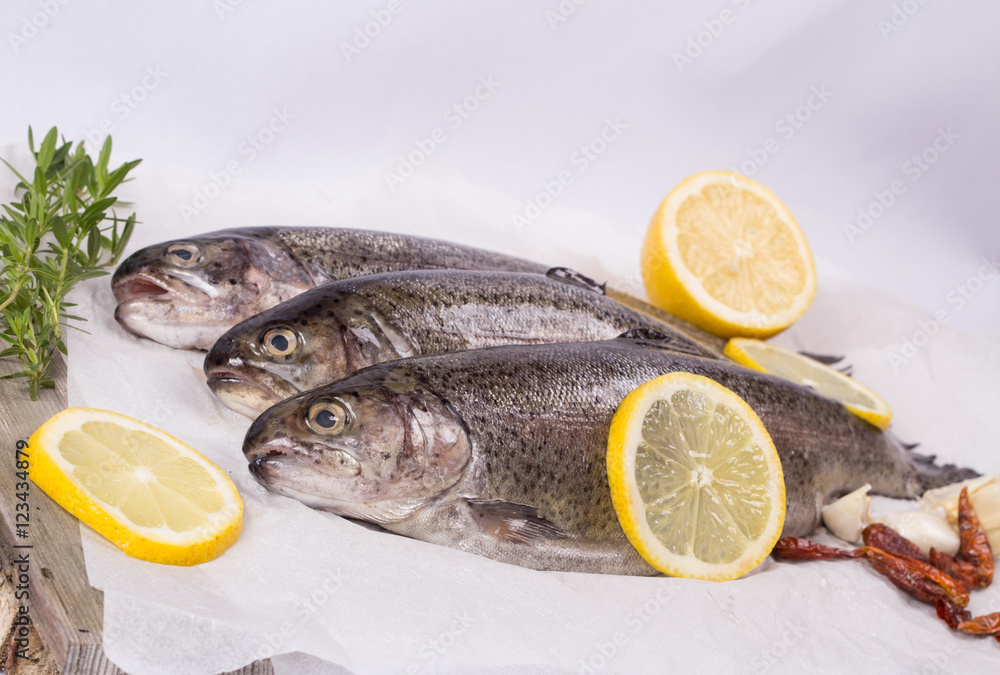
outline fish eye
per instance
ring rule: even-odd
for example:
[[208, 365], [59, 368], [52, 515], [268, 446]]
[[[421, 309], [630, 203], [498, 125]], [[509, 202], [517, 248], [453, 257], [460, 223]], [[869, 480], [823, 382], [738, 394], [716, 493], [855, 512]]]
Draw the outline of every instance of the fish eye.
[[203, 257], [199, 248], [192, 244], [174, 244], [167, 248], [165, 256], [170, 263], [182, 267], [190, 267], [200, 262]]
[[264, 350], [271, 356], [281, 358], [289, 357], [297, 351], [299, 342], [297, 334], [289, 328], [283, 327], [276, 327], [268, 330], [264, 333], [261, 340]]
[[310, 407], [307, 418], [307, 425], [315, 432], [322, 435], [336, 435], [343, 431], [348, 421], [348, 412], [345, 406], [337, 402], [332, 401], [316, 402]]

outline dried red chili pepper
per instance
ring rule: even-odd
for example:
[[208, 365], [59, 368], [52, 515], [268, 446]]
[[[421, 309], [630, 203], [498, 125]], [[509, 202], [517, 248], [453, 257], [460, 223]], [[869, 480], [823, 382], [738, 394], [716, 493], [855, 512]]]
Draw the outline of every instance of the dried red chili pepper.
[[935, 548], [931, 548], [929, 559], [930, 564], [950, 576], [957, 581], [967, 590], [971, 590], [978, 585], [978, 572], [976, 566], [970, 563], [945, 553], [939, 552]]
[[966, 607], [969, 601], [968, 592], [956, 581], [946, 574], [926, 563], [909, 558], [894, 555], [876, 548], [865, 546], [858, 550], [864, 551], [865, 556], [876, 570], [885, 576], [895, 585], [925, 603], [936, 605], [937, 599], [943, 597], [959, 607]]
[[958, 607], [943, 598], [939, 597], [936, 602], [936, 610], [939, 617], [947, 623], [950, 628], [956, 629], [959, 624], [972, 618], [972, 614], [966, 609]]
[[784, 537], [778, 541], [772, 552], [775, 556], [785, 559], [797, 559], [801, 560], [812, 559], [846, 559], [857, 558], [863, 555], [859, 550], [849, 550], [823, 545], [804, 538], [796, 537]]
[[881, 523], [872, 523], [865, 528], [862, 535], [864, 544], [898, 556], [906, 557], [928, 563], [928, 557], [912, 542], [901, 535], [893, 529]]
[[991, 584], [994, 571], [994, 563], [992, 551], [983, 528], [969, 500], [967, 487], [963, 487], [959, 497], [958, 519], [960, 538], [960, 554], [963, 559], [975, 565], [977, 569], [979, 586], [986, 587]]
[[990, 614], [963, 621], [957, 627], [958, 630], [966, 633], [984, 635], [995, 634], [1000, 633], [1000, 612], [995, 612]]

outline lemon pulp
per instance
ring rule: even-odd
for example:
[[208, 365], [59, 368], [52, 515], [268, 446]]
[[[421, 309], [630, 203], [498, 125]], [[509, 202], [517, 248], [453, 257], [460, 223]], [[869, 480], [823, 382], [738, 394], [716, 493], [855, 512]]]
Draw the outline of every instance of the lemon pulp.
[[784, 485], [780, 462], [770, 437], [748, 405], [731, 391], [706, 378], [686, 373], [673, 373], [648, 382], [629, 394], [616, 412], [609, 438], [608, 470], [613, 502], [625, 533], [641, 555], [657, 569], [671, 575], [716, 580], [734, 579], [757, 566], [770, 552], [784, 523]]
[[709, 171], [690, 176], [667, 195], [650, 223], [642, 254], [642, 270], [647, 291], [653, 304], [720, 336], [748, 335], [766, 337], [783, 330], [806, 312], [816, 292], [815, 266], [805, 237], [787, 208], [765, 186], [727, 171]]
[[233, 483], [222, 470], [188, 445], [149, 425], [114, 412], [73, 407], [58, 414], [37, 430], [29, 442], [31, 479], [54, 500], [129, 554], [150, 561], [189, 565], [215, 558], [236, 540], [242, 526], [242, 503]]
[[778, 346], [751, 338], [732, 338], [723, 350], [726, 355], [741, 364], [788, 380], [810, 388], [818, 393], [841, 403], [849, 410], [879, 428], [886, 429], [891, 424], [892, 412], [888, 404], [870, 389], [852, 378], [816, 360]]

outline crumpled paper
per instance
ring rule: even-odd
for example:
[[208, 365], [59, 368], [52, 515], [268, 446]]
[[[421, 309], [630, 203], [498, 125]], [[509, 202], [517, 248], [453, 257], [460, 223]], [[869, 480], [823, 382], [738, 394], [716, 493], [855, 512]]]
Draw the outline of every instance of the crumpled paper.
[[[995, 640], [965, 638], [948, 630], [931, 608], [910, 599], [865, 566], [854, 562], [779, 563], [770, 559], [742, 579], [725, 583], [532, 571], [366, 528], [266, 491], [251, 478], [239, 447], [250, 421], [224, 407], [203, 384], [202, 353], [174, 350], [126, 333], [113, 319], [114, 300], [107, 277], [86, 283], [72, 295], [89, 333], [69, 332], [69, 405], [106, 408], [147, 420], [195, 446], [231, 474], [246, 504], [242, 537], [219, 559], [190, 569], [131, 559], [84, 525], [82, 533], [90, 582], [105, 592], [105, 649], [109, 658], [129, 673], [212, 674], [272, 656], [275, 673], [477, 673], [850, 672], [982, 672], [998, 663]], [[191, 214], [199, 181], [177, 171], [145, 171], [125, 192], [142, 210], [131, 250], [166, 239], [233, 226], [284, 224], [362, 227], [444, 238], [567, 266], [641, 295], [637, 261], [642, 227], [625, 229], [591, 214], [552, 207], [520, 230], [510, 223], [519, 202], [428, 168], [391, 193], [374, 173], [340, 185], [232, 185]], [[947, 460], [1000, 474], [996, 451], [1000, 429], [1000, 338], [963, 335], [945, 325], [902, 365], [887, 355], [915, 334], [927, 317], [886, 294], [853, 285], [848, 274], [820, 261], [820, 291], [810, 313], [776, 341], [787, 346], [846, 356], [858, 379], [881, 393], [895, 411], [894, 433]], [[971, 609], [977, 614], [1000, 610], [1000, 590], [974, 592]], [[899, 508], [889, 500], [876, 500], [876, 508]]]

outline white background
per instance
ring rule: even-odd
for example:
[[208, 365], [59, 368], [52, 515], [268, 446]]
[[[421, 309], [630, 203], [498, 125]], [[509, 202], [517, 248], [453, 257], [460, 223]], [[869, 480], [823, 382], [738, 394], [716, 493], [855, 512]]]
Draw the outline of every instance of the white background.
[[[955, 332], [1000, 334], [1000, 277], [974, 282], [983, 258], [1000, 254], [994, 162], [999, 146], [996, 71], [1000, 49], [992, 33], [1000, 12], [992, 3], [890, 2], [585, 2], [559, 22], [559, 3], [407, 2], [349, 61], [343, 50], [390, 2], [352, 3], [157, 3], [31, 1], [0, 5], [0, 145], [23, 141], [28, 123], [40, 132], [57, 123], [68, 139], [101, 138], [100, 123], [113, 127], [117, 162], [142, 156], [141, 180], [129, 187], [148, 229], [135, 243], [234, 225], [319, 223], [316, 214], [335, 213], [336, 225], [378, 226], [378, 214], [388, 214], [386, 229], [450, 234], [548, 260], [561, 250], [566, 263], [626, 276], [651, 213], [673, 185], [697, 170], [736, 167], [773, 137], [764, 165], [747, 171], [777, 193], [797, 217], [823, 266], [815, 309], [781, 339], [791, 346], [848, 355], [858, 378], [885, 394], [895, 411], [894, 431], [947, 459], [996, 474], [997, 339]], [[547, 672], [579, 672], [648, 600], [654, 580], [535, 573], [412, 541], [369, 533], [265, 492], [250, 480], [237, 447], [247, 421], [222, 408], [196, 380], [200, 357], [129, 337], [111, 320], [112, 299], [105, 280], [96, 280], [79, 293], [93, 335], [73, 335], [70, 401], [135, 414], [191, 442], [234, 475], [248, 507], [244, 535], [222, 559], [196, 568], [166, 568], [131, 559], [83, 528], [91, 581], [105, 590], [108, 654], [134, 672], [213, 672], [245, 663], [333, 566], [350, 581], [279, 649], [309, 652], [363, 673], [435, 670], [419, 650], [449, 629], [460, 607], [478, 622], [436, 665], [443, 671], [468, 672], [474, 666], [544, 666]], [[995, 645], [949, 634], [933, 615], [860, 566], [792, 565], [770, 561], [746, 579], [720, 585], [674, 581], [679, 596], [644, 622], [603, 672], [662, 672], [662, 664], [730, 671], [974, 672], [994, 659]], [[928, 313], [943, 311], [951, 324], [898, 371], [886, 356], [921, 329], [921, 314], [849, 283], [833, 266], [864, 285], [884, 289]], [[383, 177], [439, 127], [446, 137], [403, 187], [393, 190]], [[850, 242], [843, 228], [896, 179], [907, 188], [868, 230]], [[563, 170], [573, 178], [546, 213], [518, 231], [511, 218]], [[573, 154], [598, 136], [609, 117], [628, 126], [583, 172]], [[942, 127], [959, 137], [915, 182], [905, 164], [934, 142]], [[481, 77], [500, 84], [457, 129], [444, 118], [450, 108], [475, 93]], [[246, 140], [268, 126], [277, 111], [291, 120], [251, 157]], [[977, 614], [1000, 607], [996, 588], [976, 595]], [[117, 359], [141, 365], [145, 377], [106, 365], [110, 346]], [[815, 88], [832, 93], [819, 109], [799, 111]], [[676, 56], [700, 39], [706, 46], [679, 67]], [[782, 117], [809, 116], [789, 137]], [[958, 306], [960, 284], [980, 290]], [[223, 193], [200, 205], [195, 191]], [[249, 609], [255, 602], [273, 603], [260, 615]], [[412, 203], [413, 222], [398, 221]], [[470, 216], [462, 232], [462, 199]]]
[[[1000, 8], [989, 2], [824, 2], [721, 0], [697, 3], [573, 0], [540, 2], [414, 2], [385, 0], [349, 3], [180, 0], [168, 3], [134, 3], [88, 0], [5, 0], [0, 11], [0, 145], [23, 140], [28, 124], [41, 131], [56, 123], [69, 139], [101, 138], [100, 123], [113, 127], [117, 160], [143, 157], [145, 169], [177, 167], [196, 184], [206, 184], [233, 160], [239, 162], [237, 181], [294, 183], [339, 181], [366, 172], [391, 170], [438, 127], [447, 135], [418, 172], [452, 171], [463, 180], [507, 194], [524, 206], [564, 169], [574, 177], [555, 204], [589, 211], [640, 237], [662, 196], [684, 177], [701, 169], [736, 168], [771, 137], [778, 143], [762, 167], [747, 170], [778, 194], [803, 226], [816, 256], [833, 262], [864, 284], [889, 290], [930, 313], [944, 309], [951, 324], [963, 330], [996, 333], [1000, 328], [1000, 282], [973, 283], [967, 303], [956, 294], [980, 271], [980, 257], [1000, 254], [997, 177], [1000, 42], [993, 39]], [[898, 178], [906, 189], [866, 232], [850, 241], [843, 228]], [[585, 171], [571, 158], [600, 133], [608, 116], [629, 126]], [[443, 120], [447, 110], [474, 93], [481, 76], [501, 84], [457, 129]], [[906, 163], [934, 142], [941, 127], [960, 136], [925, 172], [906, 171]], [[246, 139], [267, 125], [277, 109], [295, 117], [250, 161]], [[215, 202], [198, 215], [199, 230], [227, 225], [225, 209]], [[833, 93], [818, 110], [799, 110], [815, 86]], [[797, 112], [810, 119], [796, 128], [778, 121]], [[379, 13], [387, 26], [369, 25], [370, 39], [359, 36]], [[691, 63], [677, 63], [687, 50]]]

